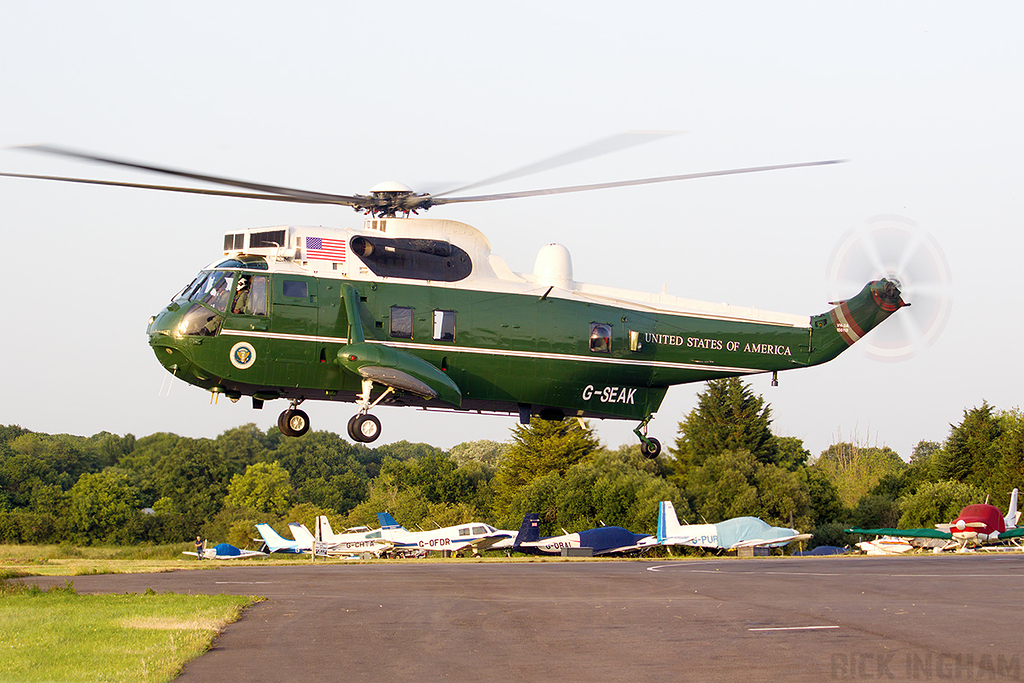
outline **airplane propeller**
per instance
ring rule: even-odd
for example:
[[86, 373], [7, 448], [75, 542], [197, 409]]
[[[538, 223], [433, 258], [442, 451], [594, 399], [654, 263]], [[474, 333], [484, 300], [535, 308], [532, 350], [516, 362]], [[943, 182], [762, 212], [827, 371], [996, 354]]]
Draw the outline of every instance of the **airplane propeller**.
[[47, 145], [26, 145], [23, 149], [112, 165], [238, 188], [247, 192], [125, 182], [62, 176], [4, 173], [0, 176], [60, 181], [188, 193], [314, 204], [331, 204], [348, 206], [358, 211], [381, 216], [394, 216], [399, 213], [414, 213], [445, 204], [491, 201], [642, 185], [709, 177], [740, 174], [843, 163], [841, 159], [731, 169], [601, 183], [469, 196], [449, 196], [453, 194], [549, 170], [661, 138], [674, 133], [637, 131], [614, 135], [518, 169], [440, 193], [418, 193], [398, 183], [384, 183], [373, 188], [368, 195], [346, 195], [311, 191], [204, 174]]
[[903, 298], [910, 306], [895, 315], [896, 322], [879, 326], [861, 342], [871, 358], [887, 362], [896, 362], [910, 359], [932, 345], [941, 334], [950, 316], [953, 297], [952, 277], [948, 262], [940, 246], [927, 231], [912, 221], [901, 216], [878, 216], [867, 221], [866, 225], [853, 228], [842, 237], [833, 250], [826, 272], [831, 294], [834, 298], [848, 296], [862, 287], [865, 281], [886, 278], [897, 281]]

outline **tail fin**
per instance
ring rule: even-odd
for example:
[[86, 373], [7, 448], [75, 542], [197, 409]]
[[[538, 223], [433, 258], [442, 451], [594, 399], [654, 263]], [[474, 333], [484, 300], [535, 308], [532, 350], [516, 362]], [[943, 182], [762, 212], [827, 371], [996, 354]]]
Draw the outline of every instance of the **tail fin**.
[[289, 524], [290, 531], [295, 539], [301, 547], [307, 547], [312, 548], [315, 542], [315, 539], [312, 533], [302, 524], [293, 522]]
[[390, 513], [386, 512], [381, 513], [377, 513], [378, 520], [382, 529], [404, 529], [393, 517]]
[[327, 516], [318, 516], [316, 519], [317, 528], [319, 532], [321, 540], [333, 538], [335, 535], [329, 522]]
[[260, 523], [255, 525], [260, 535], [263, 539], [270, 553], [283, 549], [295, 550], [298, 544], [294, 541], [290, 541], [282, 537], [268, 525]]
[[681, 535], [681, 527], [672, 501], [661, 501], [659, 505], [659, 517], [657, 533], [657, 540], [661, 542], [670, 537]]
[[1011, 494], [1010, 504], [1008, 512], [1004, 519], [1006, 529], [1015, 528], [1020, 515], [1018, 511], [1018, 489], [1014, 488]]
[[513, 542], [513, 549], [525, 542], [535, 542], [540, 540], [539, 531], [539, 513], [527, 513], [524, 517], [521, 527]]

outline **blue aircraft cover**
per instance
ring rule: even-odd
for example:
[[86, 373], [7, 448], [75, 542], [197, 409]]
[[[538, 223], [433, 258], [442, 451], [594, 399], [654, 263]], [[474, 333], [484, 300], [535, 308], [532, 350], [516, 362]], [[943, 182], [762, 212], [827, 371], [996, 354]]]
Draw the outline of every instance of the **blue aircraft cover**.
[[214, 549], [217, 556], [237, 556], [241, 555], [241, 551], [236, 547], [227, 543], [220, 543], [215, 546]]
[[794, 534], [793, 530], [771, 526], [759, 518], [751, 517], [739, 517], [716, 523], [719, 545], [724, 548], [729, 548], [740, 542], [759, 539], [766, 540], [777, 538], [788, 538]]
[[580, 542], [581, 547], [592, 547], [595, 555], [613, 549], [634, 546], [641, 539], [647, 536], [643, 534], [635, 534], [621, 527], [606, 526], [579, 532]]
[[823, 546], [818, 546], [811, 550], [805, 551], [797, 551], [792, 554], [795, 556], [817, 556], [830, 555], [847, 554], [850, 552], [847, 548], [825, 545]]

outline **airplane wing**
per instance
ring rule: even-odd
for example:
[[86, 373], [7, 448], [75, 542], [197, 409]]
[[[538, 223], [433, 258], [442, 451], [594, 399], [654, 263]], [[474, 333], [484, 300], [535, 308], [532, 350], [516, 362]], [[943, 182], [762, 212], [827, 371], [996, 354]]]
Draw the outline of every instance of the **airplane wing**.
[[467, 547], [472, 549], [474, 552], [485, 551], [504, 539], [512, 538], [510, 534], [494, 534], [493, 535], [485, 536], [463, 545], [459, 548], [460, 550]]
[[935, 529], [928, 529], [924, 528], [912, 529], [878, 528], [874, 529], [852, 528], [844, 530], [845, 533], [864, 534], [882, 536], [891, 536], [909, 538], [932, 538], [950, 540], [953, 536], [948, 532]]
[[1009, 529], [999, 534], [999, 539], [1018, 538], [1024, 537], [1024, 527], [1017, 527], [1019, 528]]
[[812, 534], [794, 534], [796, 535], [786, 537], [769, 539], [750, 539], [738, 542], [729, 548], [731, 550], [749, 547], [780, 547], [795, 541], [800, 541], [809, 540], [813, 537]]

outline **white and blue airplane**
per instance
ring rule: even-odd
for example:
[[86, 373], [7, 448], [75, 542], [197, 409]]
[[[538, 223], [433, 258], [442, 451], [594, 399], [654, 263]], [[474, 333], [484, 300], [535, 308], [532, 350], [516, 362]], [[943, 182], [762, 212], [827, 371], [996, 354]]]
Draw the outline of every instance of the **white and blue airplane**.
[[[226, 543], [220, 543], [213, 547], [203, 549], [201, 559], [236, 559], [259, 556], [267, 556], [264, 552], [240, 549], [233, 545]], [[197, 552], [185, 551], [182, 554], [193, 556], [197, 556]]]
[[656, 539], [651, 535], [637, 534], [616, 526], [605, 526], [574, 533], [565, 533], [559, 536], [541, 538], [539, 534], [539, 513], [527, 513], [524, 517], [522, 525], [512, 545], [512, 550], [532, 554], [561, 554], [562, 549], [591, 548], [594, 555], [647, 550], [656, 545]]
[[485, 550], [496, 550], [510, 547], [516, 532], [496, 529], [489, 525], [477, 522], [464, 524], [425, 531], [409, 531], [399, 524], [390, 513], [376, 513], [380, 524], [381, 540], [390, 544], [395, 552], [406, 552], [433, 551], [438, 552], [449, 551], [453, 554], [469, 551], [476, 555]]
[[661, 501], [659, 508], [659, 518], [657, 534], [657, 543], [661, 545], [680, 545], [722, 550], [735, 550], [740, 548], [765, 547], [774, 548], [783, 546], [791, 542], [811, 539], [812, 534], [802, 534], [793, 529], [772, 526], [757, 517], [738, 517], [714, 524], [682, 525], [679, 520], [672, 501]]
[[288, 524], [296, 540], [285, 539], [267, 524], [260, 523], [255, 525], [264, 543], [268, 553], [280, 552], [285, 553], [310, 553], [313, 549], [313, 536], [307, 531], [302, 534], [303, 525], [295, 523]]

